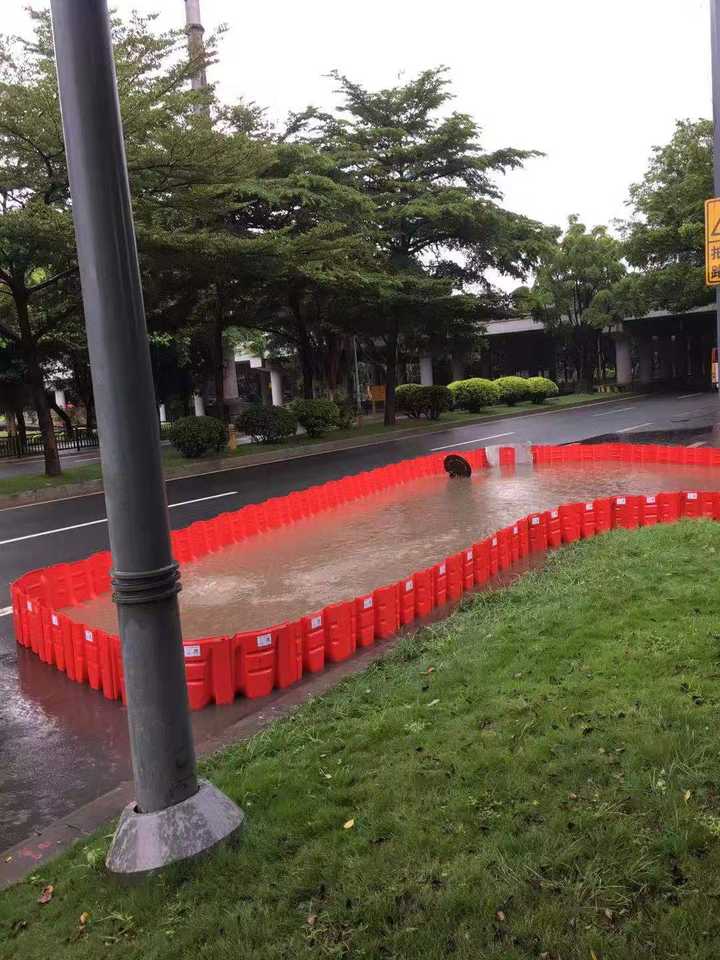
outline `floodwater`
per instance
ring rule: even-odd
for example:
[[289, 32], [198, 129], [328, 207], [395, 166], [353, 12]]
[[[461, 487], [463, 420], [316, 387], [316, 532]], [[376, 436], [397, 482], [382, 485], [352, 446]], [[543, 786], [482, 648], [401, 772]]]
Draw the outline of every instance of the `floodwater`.
[[[331, 603], [360, 595], [432, 564], [532, 512], [549, 509], [563, 503], [622, 494], [651, 494], [681, 490], [720, 490], [720, 474], [716, 468], [600, 463], [545, 467], [519, 466], [513, 473], [494, 468], [476, 471], [471, 479], [426, 478], [377, 494], [225, 549], [182, 567], [183, 590], [179, 595], [184, 639], [259, 629], [307, 614]], [[78, 621], [117, 633], [116, 611], [109, 594], [64, 611]]]

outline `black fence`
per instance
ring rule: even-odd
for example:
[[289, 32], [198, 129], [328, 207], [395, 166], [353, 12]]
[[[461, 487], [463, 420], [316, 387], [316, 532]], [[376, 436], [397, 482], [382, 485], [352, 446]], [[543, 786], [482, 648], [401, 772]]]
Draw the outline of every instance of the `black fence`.
[[[0, 459], [8, 459], [43, 455], [43, 446], [41, 434], [28, 432], [24, 442], [17, 436], [0, 437]], [[84, 428], [74, 428], [71, 437], [64, 431], [56, 430], [56, 441], [59, 450], [78, 452], [87, 449], [100, 447], [97, 431]], [[161, 439], [165, 439], [171, 427], [171, 422], [160, 424]]]

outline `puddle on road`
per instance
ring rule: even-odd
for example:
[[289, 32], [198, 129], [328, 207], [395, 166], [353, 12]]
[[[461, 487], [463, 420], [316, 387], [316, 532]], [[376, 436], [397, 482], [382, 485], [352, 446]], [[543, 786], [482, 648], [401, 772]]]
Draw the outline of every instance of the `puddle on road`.
[[[617, 494], [640, 494], [687, 489], [720, 490], [720, 474], [714, 468], [600, 463], [545, 467], [520, 466], [513, 474], [490, 469], [476, 471], [471, 481], [427, 478], [378, 494], [225, 549], [182, 567], [183, 590], [179, 595], [184, 638], [211, 636], [265, 627], [304, 615], [329, 603], [360, 595], [436, 562], [525, 515], [564, 503]], [[108, 594], [65, 611], [72, 618], [110, 632], [117, 632], [116, 612]]]

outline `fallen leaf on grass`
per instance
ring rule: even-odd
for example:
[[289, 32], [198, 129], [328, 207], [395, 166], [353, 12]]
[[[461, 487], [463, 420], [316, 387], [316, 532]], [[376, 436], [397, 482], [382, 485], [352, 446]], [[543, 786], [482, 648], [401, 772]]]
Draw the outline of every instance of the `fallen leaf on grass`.
[[353, 828], [355, 823], [354, 819], [349, 819], [351, 820], [346, 821], [343, 826], [343, 829], [348, 830]]
[[598, 960], [598, 958], [593, 949], [590, 950], [591, 960]]
[[604, 910], [604, 914], [607, 919], [611, 921], [613, 920], [613, 912], [609, 908], [605, 908]]
[[683, 794], [684, 801], [687, 803], [689, 800], [691, 796], [691, 792], [690, 790], [686, 790]]
[[429, 666], [423, 673], [424, 675], [428, 675], [434, 672], [434, 668], [433, 666]]
[[428, 705], [428, 707], [432, 707], [438, 704], [441, 701], [438, 699], [433, 699]]
[[316, 922], [317, 918], [317, 915], [309, 915], [306, 922], [310, 926], [314, 926]]
[[502, 910], [498, 910], [496, 913], [496, 918], [500, 923], [505, 922], [506, 918], [505, 914]]
[[39, 897], [37, 902], [40, 904], [47, 904], [52, 899], [54, 891], [54, 887], [52, 884], [48, 884], [43, 890], [41, 896]]
[[86, 926], [90, 919], [90, 912], [82, 912], [79, 919], [80, 927], [82, 928]]

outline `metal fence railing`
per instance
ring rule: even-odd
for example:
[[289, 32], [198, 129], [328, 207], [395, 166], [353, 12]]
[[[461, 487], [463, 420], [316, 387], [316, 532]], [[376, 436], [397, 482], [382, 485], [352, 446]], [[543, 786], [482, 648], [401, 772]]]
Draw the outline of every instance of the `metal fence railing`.
[[[42, 455], [44, 451], [41, 434], [37, 432], [28, 432], [23, 443], [18, 435], [4, 437], [0, 435], [0, 460]], [[99, 447], [99, 438], [96, 430], [88, 430], [82, 427], [73, 428], [72, 436], [68, 436], [66, 432], [57, 430], [56, 435], [57, 448], [61, 451], [72, 451], [79, 452], [86, 449]], [[159, 424], [161, 439], [166, 439], [172, 424], [168, 422]]]

